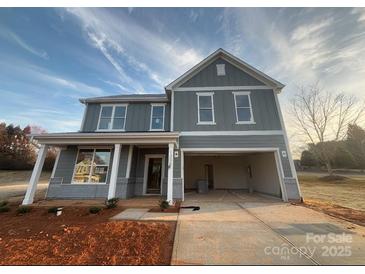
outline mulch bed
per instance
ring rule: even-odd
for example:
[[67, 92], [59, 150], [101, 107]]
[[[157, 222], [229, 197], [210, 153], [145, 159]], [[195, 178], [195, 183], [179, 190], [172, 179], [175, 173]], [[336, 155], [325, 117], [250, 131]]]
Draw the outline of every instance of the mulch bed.
[[311, 200], [304, 199], [303, 205], [310, 208], [327, 214], [331, 216], [345, 220], [362, 226], [365, 226], [365, 211], [344, 207], [338, 205], [322, 202]]
[[161, 209], [161, 208], [157, 206], [150, 209], [149, 212], [153, 212], [170, 213], [179, 213], [180, 209], [181, 202], [177, 201], [175, 204], [175, 205], [169, 207], [169, 208], [162, 210]]
[[47, 208], [38, 207], [23, 215], [16, 215], [16, 206], [12, 204], [10, 212], [0, 213], [0, 265], [170, 265], [176, 222], [147, 222], [125, 221], [109, 221], [110, 217], [122, 211], [123, 208], [105, 209], [96, 214], [89, 214], [89, 207], [65, 207], [61, 216], [57, 216], [47, 212]]

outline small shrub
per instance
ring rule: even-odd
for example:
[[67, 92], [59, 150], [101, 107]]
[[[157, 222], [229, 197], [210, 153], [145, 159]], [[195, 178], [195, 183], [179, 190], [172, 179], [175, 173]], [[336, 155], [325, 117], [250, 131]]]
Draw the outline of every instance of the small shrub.
[[102, 210], [102, 208], [98, 207], [91, 207], [90, 206], [89, 211], [91, 214], [96, 214]]
[[2, 206], [1, 208], [0, 206], [0, 213], [7, 212], [11, 211], [10, 210], [10, 207], [6, 206]]
[[20, 206], [17, 210], [17, 214], [25, 214], [31, 211], [31, 207], [27, 206]]
[[117, 204], [119, 200], [118, 198], [111, 198], [113, 199], [106, 200], [105, 204], [107, 209], [109, 209], [117, 207]]
[[56, 214], [58, 210], [58, 207], [52, 207], [48, 209], [48, 213], [51, 213]]
[[169, 208], [170, 205], [169, 205], [168, 201], [164, 200], [160, 200], [162, 201], [159, 201], [159, 206], [161, 210], [162, 211], [163, 211], [168, 208]]
[[7, 205], [8, 203], [8, 201], [1, 201], [0, 203], [0, 207], [3, 207]]

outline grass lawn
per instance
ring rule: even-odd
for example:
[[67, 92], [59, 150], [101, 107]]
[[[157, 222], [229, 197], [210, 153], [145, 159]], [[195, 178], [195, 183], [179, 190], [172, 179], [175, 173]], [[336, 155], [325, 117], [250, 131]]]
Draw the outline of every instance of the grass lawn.
[[[14, 201], [18, 200], [20, 201], [24, 195], [27, 188], [28, 183], [31, 176], [32, 170], [15, 170], [17, 171], [9, 170], [0, 170], [0, 200], [9, 200]], [[36, 195], [36, 199], [40, 199], [44, 198], [48, 184], [50, 176], [51, 176], [51, 172], [47, 171], [41, 172], [41, 174], [37, 189]]]
[[335, 204], [344, 207], [365, 211], [365, 175], [342, 175], [347, 177], [347, 180], [326, 182], [320, 180], [319, 178], [326, 175], [325, 173], [303, 172], [299, 172], [298, 177], [302, 193], [304, 200], [312, 200], [331, 204]]

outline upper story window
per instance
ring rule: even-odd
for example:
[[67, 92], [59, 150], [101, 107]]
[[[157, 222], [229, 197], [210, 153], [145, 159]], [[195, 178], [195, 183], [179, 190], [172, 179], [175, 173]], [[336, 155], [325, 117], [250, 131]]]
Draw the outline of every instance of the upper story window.
[[165, 108], [165, 104], [151, 104], [151, 115], [150, 126], [150, 130], [164, 130], [164, 124]]
[[74, 173], [72, 183], [106, 183], [109, 166], [110, 160], [110, 153], [111, 155], [110, 149], [79, 149], [77, 159], [74, 169]]
[[247, 124], [254, 123], [251, 101], [250, 96], [250, 92], [233, 92], [235, 105], [236, 119], [236, 124]]
[[211, 124], [215, 124], [214, 110], [214, 106], [213, 97], [214, 93], [212, 92], [205, 92], [203, 93], [197, 93], [198, 105], [198, 124], [207, 124], [207, 125]]
[[220, 76], [224, 76], [226, 75], [225, 68], [225, 64], [218, 64], [216, 65], [217, 71], [217, 75]]
[[116, 130], [114, 131], [121, 130], [125, 130], [125, 126], [127, 110], [127, 105], [102, 105], [101, 108], [98, 125], [98, 130], [111, 130], [109, 131]]

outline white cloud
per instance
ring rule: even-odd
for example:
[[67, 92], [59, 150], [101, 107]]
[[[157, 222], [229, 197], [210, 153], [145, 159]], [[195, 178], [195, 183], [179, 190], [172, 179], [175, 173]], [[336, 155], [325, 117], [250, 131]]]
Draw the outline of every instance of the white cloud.
[[36, 49], [28, 44], [21, 38], [16, 34], [13, 32], [2, 27], [0, 29], [0, 36], [9, 41], [16, 44], [30, 53], [44, 59], [49, 59], [49, 57], [46, 51]]
[[98, 87], [92, 86], [79, 81], [73, 80], [57, 74], [51, 71], [35, 65], [28, 63], [24, 61], [13, 58], [11, 60], [3, 58], [0, 62], [0, 66], [7, 67], [7, 70], [13, 72], [14, 75], [22, 75], [22, 78], [18, 79], [17, 82], [24, 81], [30, 90], [35, 81], [37, 85], [32, 87], [38, 89], [43, 85], [47, 90], [55, 92], [55, 86], [62, 92], [62, 96], [67, 96], [75, 98], [79, 98], [81, 96], [101, 96], [106, 94], [106, 92]]
[[129, 75], [125, 67], [128, 65], [141, 72], [152, 81], [162, 87], [168, 84], [170, 80], [178, 76], [204, 58], [194, 49], [185, 46], [174, 37], [159, 33], [157, 34], [132, 20], [129, 16], [125, 16], [121, 13], [113, 13], [106, 9], [78, 9], [67, 9], [66, 11], [77, 18], [85, 32], [95, 45], [95, 39], [96, 37], [98, 47], [107, 59], [112, 63], [114, 68], [120, 73], [122, 83], [131, 85], [138, 92], [144, 92], [143, 87], [138, 85], [133, 77]]

